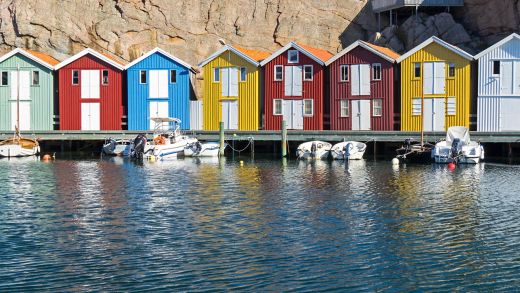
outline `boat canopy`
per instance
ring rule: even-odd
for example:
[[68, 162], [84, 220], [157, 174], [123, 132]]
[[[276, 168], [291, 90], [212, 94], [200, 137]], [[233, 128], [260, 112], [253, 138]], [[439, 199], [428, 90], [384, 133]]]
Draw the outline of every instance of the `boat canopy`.
[[167, 123], [172, 122], [180, 124], [181, 122], [181, 120], [177, 118], [163, 117], [154, 117], [149, 119], [152, 121], [158, 123]]
[[450, 144], [452, 143], [454, 139], [459, 138], [463, 143], [468, 144], [470, 143], [470, 137], [468, 128], [461, 126], [454, 126], [449, 128], [448, 129], [446, 137], [446, 141], [449, 145]]

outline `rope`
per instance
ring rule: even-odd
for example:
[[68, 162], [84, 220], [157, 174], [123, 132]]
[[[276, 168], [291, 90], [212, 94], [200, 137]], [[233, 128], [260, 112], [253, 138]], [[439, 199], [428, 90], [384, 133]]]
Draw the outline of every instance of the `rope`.
[[228, 142], [230, 141], [226, 141], [226, 142], [231, 149], [235, 152], [236, 152], [240, 153], [244, 151], [249, 147], [250, 147], [252, 143], [254, 140], [251, 136], [248, 141], [248, 143], [243, 149], [239, 150], [236, 149], [231, 146], [233, 145]]

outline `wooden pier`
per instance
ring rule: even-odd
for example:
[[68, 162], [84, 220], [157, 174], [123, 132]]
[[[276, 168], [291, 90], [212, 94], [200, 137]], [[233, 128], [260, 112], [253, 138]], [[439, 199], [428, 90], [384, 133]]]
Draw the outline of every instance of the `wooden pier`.
[[[320, 140], [330, 142], [338, 142], [348, 140], [386, 142], [391, 142], [400, 143], [409, 138], [420, 140], [420, 132], [384, 131], [313, 131], [287, 130], [287, 141], [292, 142], [300, 142], [314, 140]], [[150, 139], [153, 133], [150, 131], [78, 131], [44, 131], [22, 132], [22, 136], [27, 137], [34, 138], [44, 141], [66, 142], [69, 141], [102, 141], [110, 137], [116, 139], [133, 139], [140, 133], [145, 133]], [[281, 142], [282, 138], [282, 131], [225, 131], [225, 140], [247, 140], [252, 139], [257, 142]], [[520, 132], [470, 132], [472, 140], [484, 143], [520, 143]], [[194, 136], [203, 141], [219, 141], [219, 131], [185, 131], [184, 133]], [[425, 132], [425, 141], [434, 142], [445, 138], [445, 132]], [[12, 132], [4, 131], [0, 133], [0, 141], [13, 136]]]

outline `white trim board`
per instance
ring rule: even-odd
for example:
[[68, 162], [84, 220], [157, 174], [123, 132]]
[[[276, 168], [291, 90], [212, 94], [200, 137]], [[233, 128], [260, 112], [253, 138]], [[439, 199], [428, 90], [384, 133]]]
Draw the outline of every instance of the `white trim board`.
[[19, 53], [20, 54], [40, 64], [49, 69], [53, 70], [56, 68], [55, 67], [48, 63], [35, 56], [21, 48], [17, 48], [0, 57], [0, 63], [15, 55]]
[[396, 60], [385, 54], [373, 48], [365, 42], [360, 40], [358, 40], [346, 48], [341, 51], [326, 62], [325, 65], [328, 66], [349, 52], [358, 47], [361, 47], [371, 52], [392, 63], [396, 63]]
[[156, 53], [159, 53], [165, 56], [169, 59], [174, 61], [180, 64], [190, 70], [193, 70], [193, 66], [176, 57], [161, 49], [157, 47], [153, 49], [144, 54], [140, 57], [134, 60], [130, 63], [125, 66], [126, 71], [127, 70], [138, 63], [152, 55]]
[[510, 41], [514, 39], [520, 40], [520, 35], [516, 34], [517, 33], [512, 33], [512, 34], [508, 36], [500, 41], [491, 46], [473, 57], [476, 59], [479, 59], [490, 52], [502, 46]]
[[88, 48], [76, 54], [61, 62], [55, 66], [55, 70], [58, 70], [63, 67], [75, 61], [84, 56], [89, 54], [105, 62], [122, 71], [125, 69], [124, 65], [118, 63], [113, 60], [94, 50], [89, 48]]
[[401, 63], [402, 61], [406, 59], [420, 50], [433, 43], [435, 43], [453, 52], [470, 61], [473, 61], [474, 59], [472, 55], [459, 48], [444, 41], [437, 37], [433, 36], [414, 48], [403, 55], [398, 59], [397, 58], [397, 63]]
[[260, 66], [264, 66], [275, 58], [292, 48], [293, 48], [304, 54], [315, 61], [322, 66], [325, 65], [325, 62], [315, 56], [294, 42], [291, 42], [281, 48], [277, 51], [261, 62], [260, 61]]
[[259, 66], [259, 62], [258, 62], [247, 55], [238, 50], [232, 46], [230, 45], [224, 45], [216, 52], [198, 64], [199, 67], [202, 67], [213, 60], [219, 56], [223, 53], [229, 50], [247, 61], [252, 64], [258, 67]]

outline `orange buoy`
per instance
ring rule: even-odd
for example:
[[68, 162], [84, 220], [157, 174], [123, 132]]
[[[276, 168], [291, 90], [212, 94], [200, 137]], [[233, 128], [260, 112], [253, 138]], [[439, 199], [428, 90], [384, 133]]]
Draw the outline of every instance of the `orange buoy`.
[[42, 158], [42, 160], [47, 161], [51, 160], [51, 156], [49, 154], [45, 154]]
[[451, 162], [452, 163], [448, 163], [448, 168], [449, 170], [453, 170], [457, 167], [456, 166], [455, 164]]

